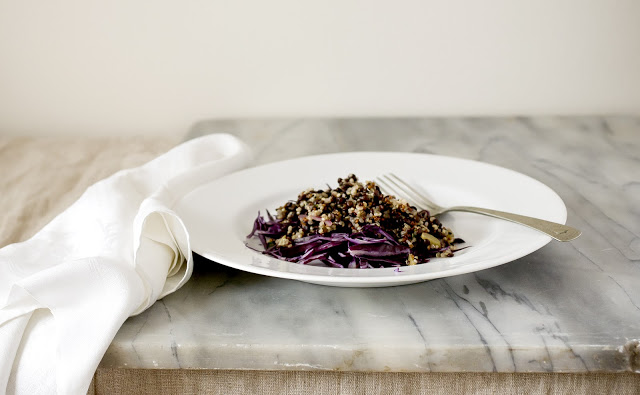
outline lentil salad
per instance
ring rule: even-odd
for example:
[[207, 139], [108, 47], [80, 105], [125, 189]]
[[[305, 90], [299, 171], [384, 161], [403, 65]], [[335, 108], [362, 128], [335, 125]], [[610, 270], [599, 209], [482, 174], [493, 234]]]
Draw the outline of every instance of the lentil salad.
[[311, 188], [301, 192], [295, 201], [289, 201], [277, 208], [275, 218], [267, 210], [267, 219], [258, 214], [248, 238], [257, 237], [264, 248], [263, 253], [280, 259], [305, 264], [318, 259], [328, 266], [344, 268], [365, 268], [394, 267], [424, 263], [435, 257], [451, 257], [456, 250], [454, 246], [464, 241], [454, 237], [454, 233], [427, 211], [417, 209], [406, 201], [391, 195], [385, 195], [373, 181], [360, 182], [353, 173], [344, 178], [338, 178], [337, 188], [315, 189]]

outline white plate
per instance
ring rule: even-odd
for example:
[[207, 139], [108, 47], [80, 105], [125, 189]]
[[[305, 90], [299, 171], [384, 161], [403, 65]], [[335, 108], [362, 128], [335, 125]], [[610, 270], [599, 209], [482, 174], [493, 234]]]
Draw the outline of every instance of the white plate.
[[193, 251], [218, 263], [249, 272], [325, 285], [351, 287], [376, 287], [402, 285], [486, 269], [515, 260], [541, 248], [552, 239], [548, 236], [523, 226], [481, 215], [465, 213], [450, 213], [440, 217], [441, 223], [453, 230], [455, 236], [464, 239], [470, 247], [457, 253], [453, 258], [433, 259], [428, 263], [400, 268], [399, 273], [393, 268], [359, 269], [344, 269], [327, 267], [323, 265], [303, 265], [274, 259], [245, 247], [245, 237], [251, 230], [258, 211], [272, 210], [290, 200], [295, 200], [299, 192], [310, 187], [323, 188], [328, 184], [335, 188], [338, 178], [353, 173], [362, 181], [372, 180], [378, 175], [393, 172], [429, 194], [440, 205], [458, 205], [481, 206], [540, 218], [565, 224], [567, 212], [563, 201], [553, 190], [536, 180], [511, 170], [484, 163], [444, 156], [404, 153], [365, 153], [361, 152], [313, 156], [279, 162], [240, 171], [202, 185], [184, 196], [176, 206], [176, 211], [183, 219], [191, 236]]

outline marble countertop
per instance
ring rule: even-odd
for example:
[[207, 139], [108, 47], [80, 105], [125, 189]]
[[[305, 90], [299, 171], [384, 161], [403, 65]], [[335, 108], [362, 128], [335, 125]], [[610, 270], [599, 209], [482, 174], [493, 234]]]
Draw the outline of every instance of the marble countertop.
[[322, 153], [353, 151], [398, 151], [431, 153], [473, 159], [506, 167], [538, 179], [556, 191], [568, 207], [568, 224], [583, 230], [583, 236], [569, 243], [552, 242], [532, 254], [502, 266], [473, 273], [399, 287], [362, 289], [336, 288], [245, 273], [198, 258], [193, 278], [179, 291], [164, 298], [142, 314], [127, 320], [104, 356], [100, 367], [226, 369], [451, 372], [539, 372], [640, 371], [640, 117], [550, 117], [544, 118], [357, 119], [327, 119], [208, 121], [195, 125], [188, 137], [224, 131], [239, 136], [255, 150], [255, 165], [283, 159]]

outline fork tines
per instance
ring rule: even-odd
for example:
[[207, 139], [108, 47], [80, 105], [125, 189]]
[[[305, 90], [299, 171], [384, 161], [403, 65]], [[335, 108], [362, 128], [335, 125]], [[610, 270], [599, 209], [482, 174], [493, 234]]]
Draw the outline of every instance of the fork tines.
[[390, 173], [377, 177], [378, 183], [386, 190], [391, 193], [396, 195], [396, 196], [404, 198], [412, 203], [414, 203], [416, 207], [426, 209], [431, 211], [433, 208], [433, 203], [429, 201], [411, 186], [393, 173]]

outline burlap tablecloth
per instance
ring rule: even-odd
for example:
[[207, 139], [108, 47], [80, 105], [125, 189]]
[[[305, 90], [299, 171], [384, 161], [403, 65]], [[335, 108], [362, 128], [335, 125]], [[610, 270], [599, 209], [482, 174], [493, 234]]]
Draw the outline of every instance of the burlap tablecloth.
[[[550, 394], [640, 394], [640, 374], [624, 373], [553, 374], [527, 373], [509, 374], [487, 373], [410, 373], [287, 371], [173, 370], [107, 369], [99, 368], [95, 375], [89, 394], [339, 394]], [[80, 196], [89, 185], [121, 169], [139, 165], [166, 151], [181, 141], [180, 137], [146, 138], [20, 138], [0, 137], [0, 247], [27, 239]]]

